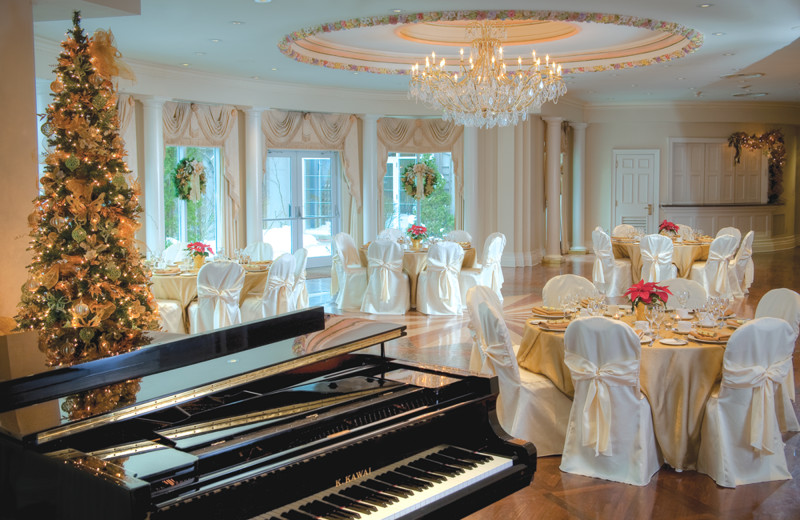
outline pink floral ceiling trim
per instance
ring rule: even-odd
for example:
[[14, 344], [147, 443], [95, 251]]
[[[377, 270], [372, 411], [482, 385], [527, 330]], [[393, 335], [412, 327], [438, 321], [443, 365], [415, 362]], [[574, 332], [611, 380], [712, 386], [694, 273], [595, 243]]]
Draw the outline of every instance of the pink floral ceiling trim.
[[426, 22], [447, 21], [495, 20], [550, 20], [554, 21], [610, 24], [645, 29], [679, 35], [686, 39], [686, 44], [678, 50], [649, 58], [587, 67], [562, 68], [562, 73], [566, 74], [621, 69], [646, 66], [681, 58], [697, 50], [703, 44], [703, 35], [695, 30], [676, 23], [637, 17], [614, 14], [534, 10], [467, 10], [463, 11], [445, 11], [390, 15], [356, 18], [323, 24], [293, 32], [285, 36], [278, 44], [280, 51], [285, 55], [299, 62], [341, 70], [385, 74], [408, 74], [410, 70], [366, 66], [343, 63], [306, 56], [293, 49], [293, 43], [319, 34], [352, 29]]

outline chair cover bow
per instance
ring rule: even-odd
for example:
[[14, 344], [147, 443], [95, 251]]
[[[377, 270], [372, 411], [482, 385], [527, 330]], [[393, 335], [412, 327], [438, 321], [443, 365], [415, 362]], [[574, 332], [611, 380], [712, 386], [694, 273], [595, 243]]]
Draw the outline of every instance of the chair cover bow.
[[435, 274], [438, 278], [438, 296], [445, 301], [449, 301], [451, 297], [451, 287], [453, 284], [451, 281], [450, 276], [454, 276], [456, 281], [459, 273], [458, 266], [448, 264], [440, 265], [433, 265], [429, 264], [427, 268], [431, 275]]
[[657, 252], [653, 252], [643, 249], [641, 252], [641, 256], [644, 264], [649, 266], [647, 282], [653, 282], [659, 280], [658, 275], [659, 267], [670, 264], [672, 252], [668, 250]]
[[277, 313], [284, 313], [289, 311], [287, 304], [294, 287], [292, 279], [285, 279], [276, 277], [276, 278], [269, 279], [266, 290], [269, 294], [276, 294], [277, 307], [276, 309]]
[[[792, 368], [792, 358], [788, 357], [767, 367], [757, 365], [749, 366], [743, 366], [726, 361], [723, 368], [722, 386], [741, 389], [752, 388], [753, 392], [750, 407], [750, 445], [757, 450], [766, 452], [771, 454], [783, 448], [776, 442], [779, 437], [775, 431], [776, 422], [770, 412], [774, 407], [774, 383], [781, 384]], [[782, 387], [785, 399], [788, 399], [789, 388], [784, 383]]]
[[501, 288], [502, 284], [501, 280], [499, 278], [500, 266], [499, 259], [494, 257], [490, 257], [486, 259], [484, 268], [489, 270], [491, 274], [490, 286], [494, 291], [499, 292]]
[[582, 441], [584, 446], [595, 445], [595, 455], [613, 455], [610, 442], [611, 422], [611, 400], [609, 386], [637, 386], [639, 362], [635, 359], [605, 364], [599, 367], [584, 357], [571, 352], [565, 352], [565, 363], [570, 369], [573, 381], [589, 380], [590, 383], [582, 415], [583, 436]]
[[381, 301], [386, 302], [390, 301], [390, 279], [389, 275], [390, 271], [398, 273], [402, 272], [402, 263], [398, 262], [384, 261], [377, 258], [370, 258], [370, 265], [376, 270], [380, 280], [381, 291], [380, 296]]
[[726, 296], [729, 295], [730, 290], [728, 278], [729, 261], [732, 255], [728, 254], [724, 254], [714, 250], [709, 251], [707, 266], [710, 263], [717, 262], [714, 282], [713, 287], [717, 294]]
[[340, 256], [336, 254], [332, 256], [331, 273], [331, 279], [330, 294], [334, 295], [339, 292], [338, 281], [338, 273], [342, 268], [342, 264]]
[[229, 307], [238, 308], [240, 288], [236, 287], [221, 289], [211, 286], [198, 284], [198, 298], [212, 298], [214, 307], [213, 316], [214, 328], [224, 327], [232, 324], [231, 313], [227, 311]]

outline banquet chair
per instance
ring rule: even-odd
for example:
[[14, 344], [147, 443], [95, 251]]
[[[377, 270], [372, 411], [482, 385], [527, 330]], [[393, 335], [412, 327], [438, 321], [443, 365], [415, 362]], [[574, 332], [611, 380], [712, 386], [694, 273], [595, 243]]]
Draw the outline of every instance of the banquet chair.
[[591, 281], [586, 278], [572, 274], [563, 274], [554, 277], [547, 281], [542, 290], [543, 301], [543, 305], [547, 306], [558, 307], [562, 306], [562, 297], [567, 296], [576, 296], [582, 299], [588, 297], [593, 297], [598, 295], [597, 289]]
[[595, 256], [595, 261], [592, 276], [595, 287], [603, 286], [608, 297], [622, 296], [631, 283], [631, 259], [615, 259], [609, 235], [601, 229], [595, 229], [592, 233], [593, 248]]
[[359, 311], [367, 285], [367, 275], [366, 268], [361, 266], [359, 254], [354, 241], [349, 234], [342, 232], [334, 235], [334, 240], [338, 257], [338, 290], [335, 302], [336, 306], [345, 311]]
[[689, 240], [693, 238], [693, 229], [687, 225], [682, 224], [678, 224], [678, 236], [685, 240]]
[[417, 290], [417, 310], [427, 315], [459, 315], [462, 311], [462, 304], [459, 280], [459, 275], [464, 255], [464, 249], [456, 242], [442, 241], [430, 246], [427, 257], [427, 265], [418, 277]]
[[754, 264], [752, 258], [752, 246], [754, 233], [751, 229], [744, 237], [734, 257], [730, 262], [729, 269], [729, 281], [734, 297], [743, 297], [749, 293], [749, 288], [752, 284], [754, 271]]
[[164, 299], [155, 299], [158, 308], [159, 316], [159, 325], [161, 329], [166, 332], [184, 334], [186, 331], [184, 321], [184, 317], [183, 308], [178, 300]]
[[197, 276], [197, 301], [191, 303], [188, 308], [189, 324], [190, 333], [194, 334], [242, 323], [239, 301], [244, 282], [245, 272], [243, 267], [237, 263], [228, 261], [218, 261], [204, 264], [200, 269]]
[[636, 229], [632, 225], [628, 224], [620, 224], [615, 226], [612, 232], [612, 237], [630, 237], [636, 235]]
[[678, 274], [677, 268], [672, 262], [674, 247], [672, 240], [668, 237], [656, 234], [651, 234], [643, 237], [640, 243], [640, 249], [642, 264], [640, 279], [646, 282], [660, 282], [667, 279], [676, 278]]
[[268, 261], [273, 259], [273, 248], [269, 243], [261, 242], [254, 242], [249, 244], [244, 248], [243, 253], [250, 258], [251, 262], [259, 262]]
[[720, 235], [713, 240], [709, 247], [708, 259], [704, 261], [697, 261], [692, 264], [689, 278], [702, 284], [709, 296], [718, 296], [729, 298], [733, 295], [731, 288], [728, 271], [730, 261], [736, 250], [737, 238], [731, 235]]
[[492, 288], [500, 301], [504, 300], [501, 291], [504, 280], [500, 263], [506, 243], [506, 238], [504, 234], [496, 232], [489, 235], [484, 243], [481, 261], [475, 266], [462, 269], [459, 275], [462, 303], [466, 306], [466, 294], [471, 287], [482, 285]]
[[370, 244], [367, 251], [368, 265], [368, 283], [361, 307], [361, 312], [377, 314], [403, 314], [410, 309], [410, 285], [408, 275], [403, 272], [403, 249], [396, 241], [379, 239]]
[[472, 240], [470, 233], [464, 230], [452, 230], [445, 235], [443, 239], [454, 242], [471, 242]]
[[719, 237], [727, 234], [736, 237], [736, 245], [734, 249], [738, 246], [741, 240], [741, 232], [738, 228], [732, 227], [722, 227], [717, 233], [715, 237]]
[[766, 317], [755, 319], [743, 325], [733, 332], [724, 351], [721, 382], [712, 392], [705, 406], [705, 413], [701, 427], [697, 471], [709, 475], [719, 486], [728, 487], [759, 482], [790, 479], [785, 453], [774, 402], [781, 392], [781, 384], [791, 367], [791, 358], [797, 336], [786, 322], [777, 318]]
[[561, 471], [641, 486], [647, 485], [662, 463], [656, 443], [650, 405], [640, 388], [639, 373], [641, 350], [639, 338], [628, 324], [602, 317], [589, 317], [571, 322], [565, 333], [565, 363], [570, 371], [575, 390], [560, 467]]
[[667, 308], [673, 310], [679, 308], [679, 303], [676, 295], [678, 291], [684, 290], [688, 293], [688, 297], [686, 305], [686, 309], [701, 309], [707, 304], [707, 294], [705, 289], [701, 284], [696, 281], [678, 277], [663, 281], [659, 284], [668, 288], [672, 294], [668, 299], [666, 303]]
[[166, 248], [162, 254], [162, 258], [168, 265], [174, 263], [179, 263], [188, 258], [189, 254], [186, 248], [188, 243], [183, 241], [176, 241]]
[[285, 252], [272, 262], [270, 267], [264, 289], [260, 295], [247, 296], [241, 306], [242, 321], [247, 322], [281, 314], [295, 310], [296, 299], [293, 292], [295, 271], [295, 256]]
[[467, 292], [467, 304], [473, 336], [473, 357], [474, 371], [498, 377], [499, 391], [496, 408], [501, 427], [513, 437], [533, 442], [536, 447], [538, 456], [556, 455], [562, 452], [572, 401], [545, 376], [522, 369], [518, 366], [508, 329], [503, 318], [501, 302], [490, 288], [476, 285]]
[[[772, 317], [783, 319], [791, 326], [797, 335], [800, 330], [800, 294], [787, 288], [777, 288], [769, 291], [763, 296], [756, 307], [755, 318]], [[793, 426], [797, 421], [790, 403], [788, 404], [784, 401], [784, 411], [779, 414], [779, 422], [786, 423], [787, 428]], [[795, 401], [795, 393], [794, 372], [792, 368], [787, 376], [787, 381], [785, 385], [788, 390], [791, 401]], [[783, 424], [782, 431], [786, 431]]]
[[291, 298], [294, 303], [294, 310], [306, 309], [309, 305], [309, 299], [306, 284], [307, 272], [306, 272], [308, 252], [306, 248], [298, 248], [293, 254], [295, 261], [294, 279]]
[[404, 232], [398, 229], [388, 228], [383, 230], [378, 234], [377, 239], [382, 240], [388, 240], [397, 241], [404, 236]]

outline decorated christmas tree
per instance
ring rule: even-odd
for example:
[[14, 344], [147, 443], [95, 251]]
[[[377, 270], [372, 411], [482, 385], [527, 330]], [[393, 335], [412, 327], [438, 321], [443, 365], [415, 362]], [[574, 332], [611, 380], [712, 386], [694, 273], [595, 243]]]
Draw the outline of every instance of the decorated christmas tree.
[[157, 308], [149, 288], [149, 273], [144, 265], [134, 237], [141, 211], [136, 186], [130, 185], [116, 108], [117, 98], [112, 77], [119, 74], [121, 65], [110, 32], [100, 31], [88, 39], [80, 25], [80, 14], [76, 12], [55, 69], [56, 79], [51, 85], [53, 102], [47, 108], [42, 129], [48, 140], [49, 148], [44, 175], [41, 180], [43, 192], [34, 202], [34, 212], [30, 215], [32, 262], [28, 267], [29, 279], [23, 287], [17, 320], [19, 329], [39, 331], [40, 347], [53, 365], [69, 364], [128, 352], [142, 342], [142, 330], [158, 328]]

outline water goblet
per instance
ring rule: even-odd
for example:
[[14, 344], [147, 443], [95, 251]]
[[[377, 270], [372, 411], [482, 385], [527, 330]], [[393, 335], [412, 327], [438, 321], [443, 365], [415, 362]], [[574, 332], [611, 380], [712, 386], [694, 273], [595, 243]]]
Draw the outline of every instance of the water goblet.
[[677, 290], [674, 294], [678, 301], [679, 308], [685, 309], [688, 302], [689, 294], [687, 290]]
[[653, 313], [653, 326], [654, 334], [653, 336], [654, 340], [661, 339], [660, 329], [664, 321], [665, 317], [665, 309], [660, 306], [654, 306]]

